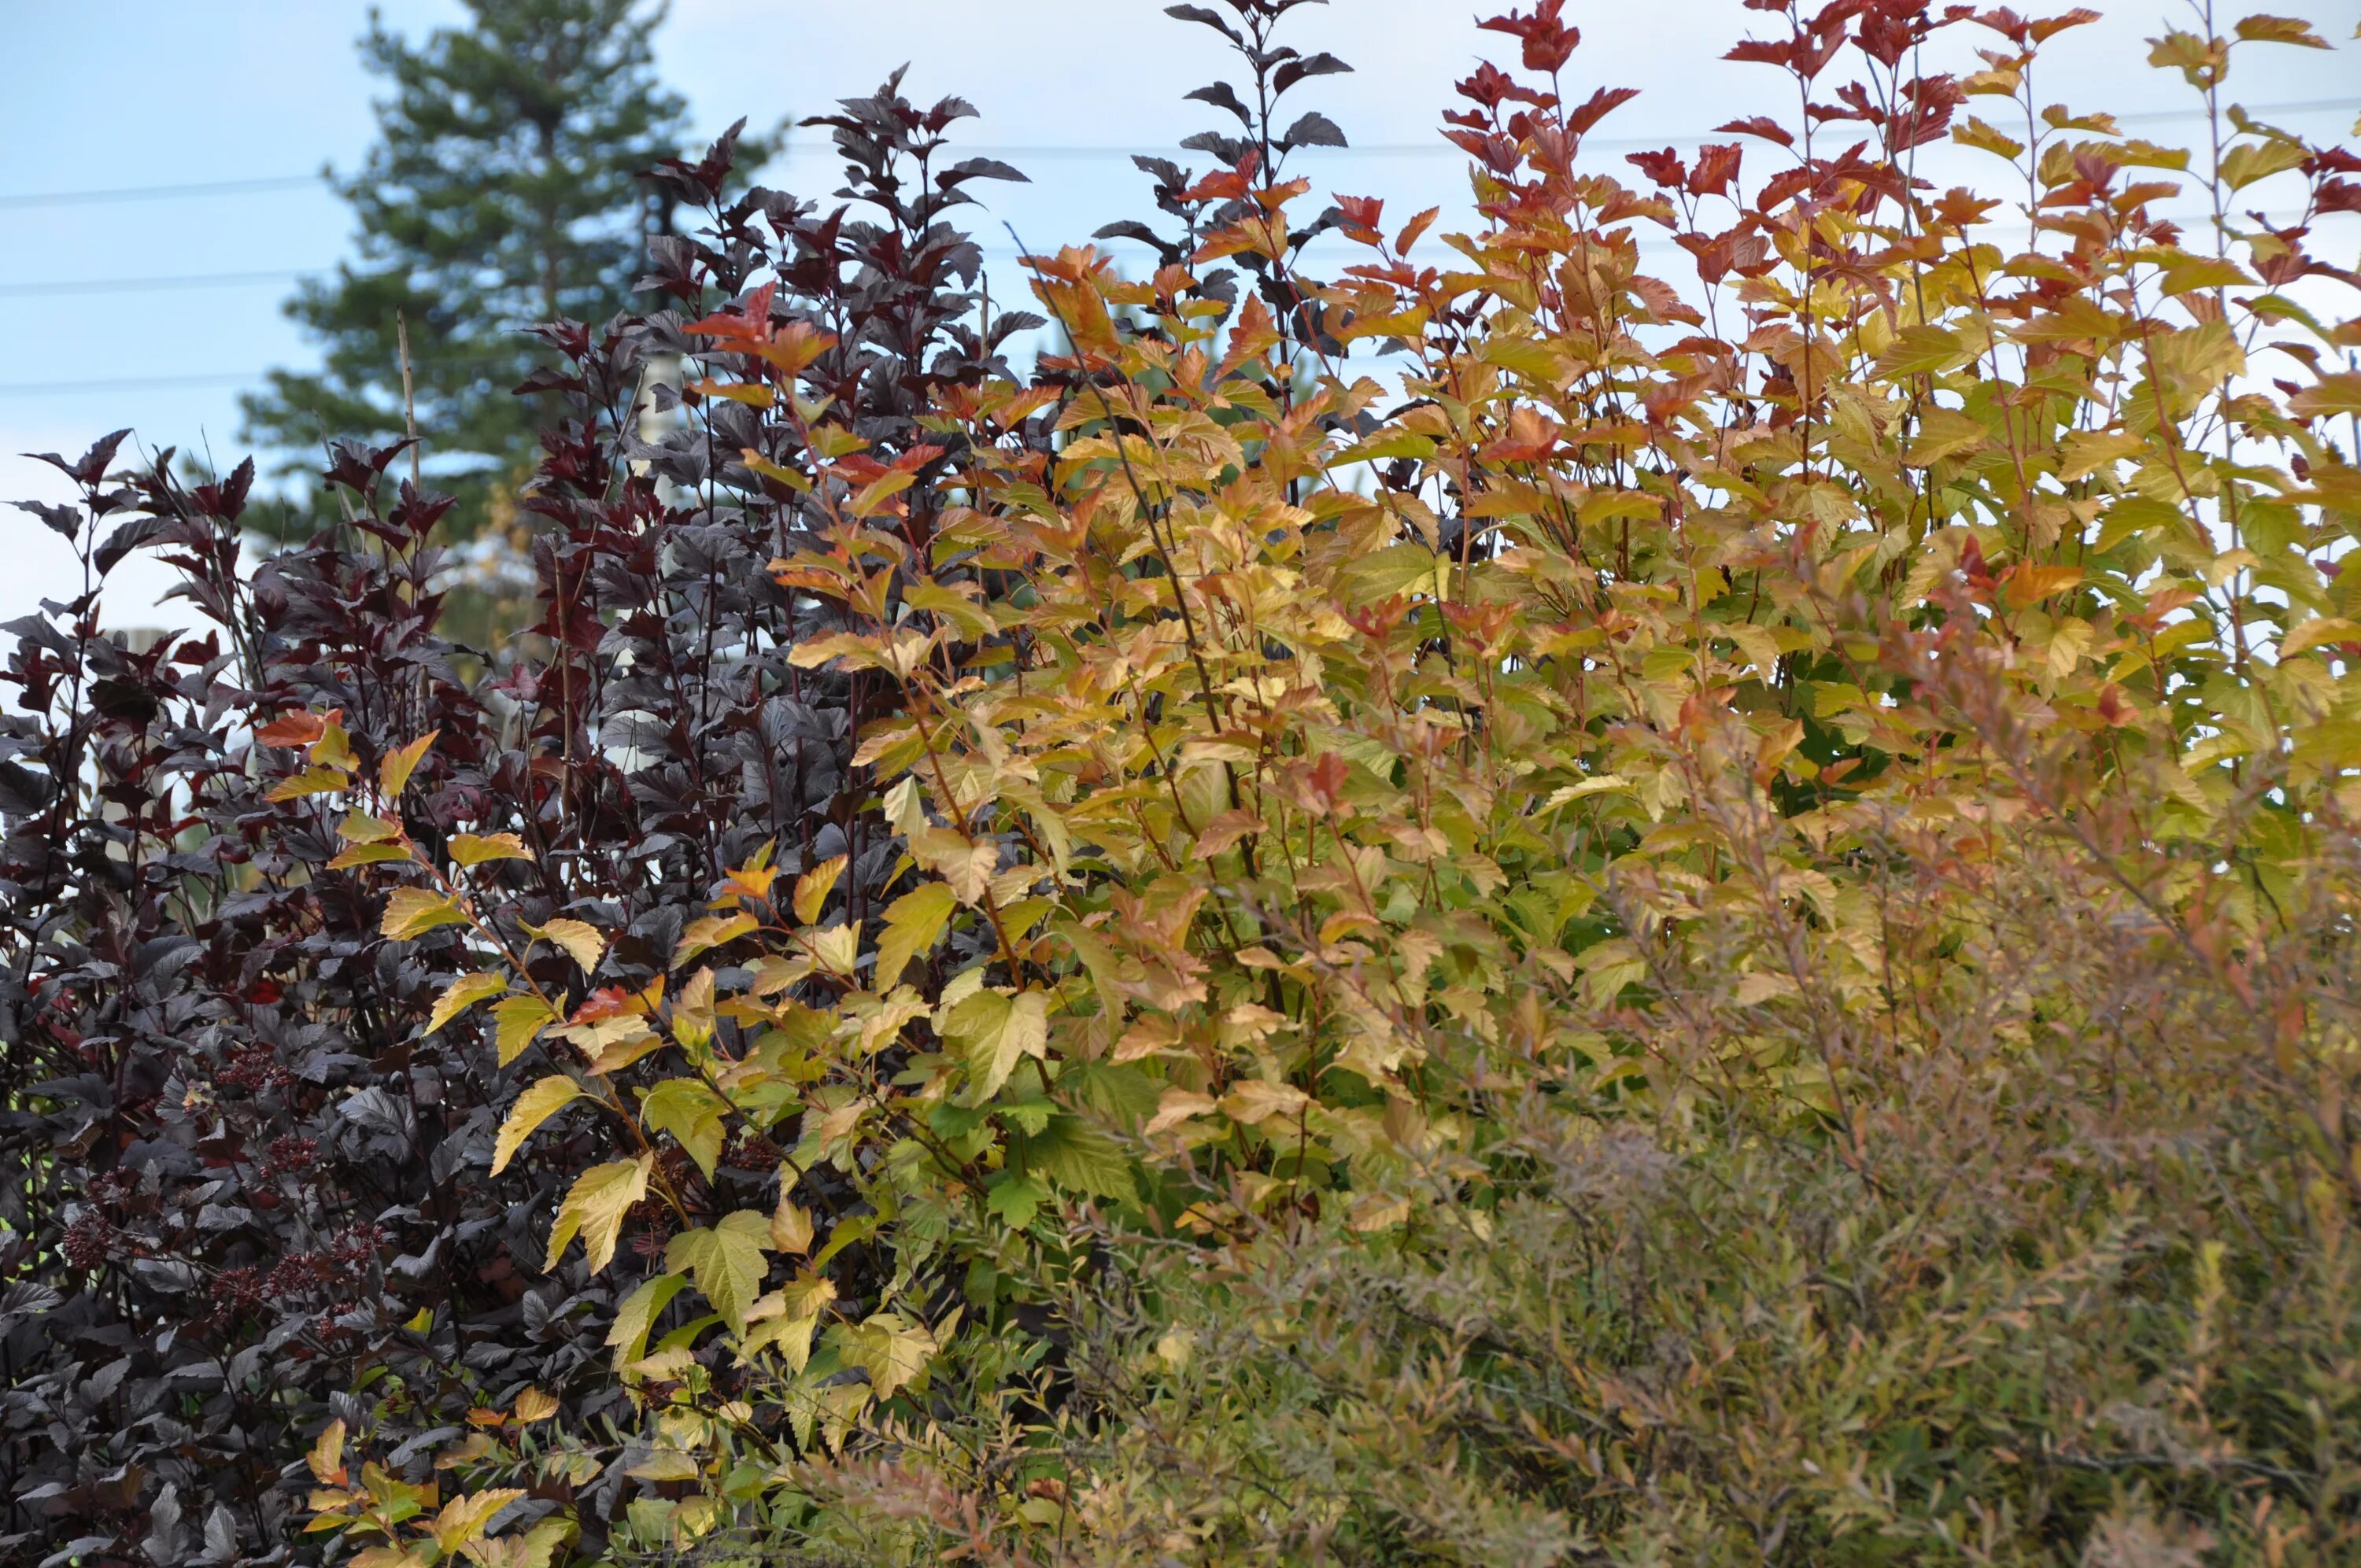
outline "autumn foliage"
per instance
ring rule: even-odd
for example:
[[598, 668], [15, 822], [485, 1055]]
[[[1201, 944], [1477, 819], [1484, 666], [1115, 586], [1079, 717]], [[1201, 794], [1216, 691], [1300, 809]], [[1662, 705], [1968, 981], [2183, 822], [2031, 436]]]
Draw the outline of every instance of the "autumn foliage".
[[[2361, 516], [2354, 157], [2254, 121], [2227, 98], [2233, 66], [2321, 39], [2267, 16], [2158, 39], [2219, 133], [2195, 156], [2033, 95], [2040, 46], [2087, 19], [1839, 0], [1812, 11], [1765, 1], [1739, 57], [1792, 75], [1806, 109], [1697, 150], [1598, 159], [1582, 142], [1628, 94], [1575, 87], [1577, 37], [1555, 0], [1488, 23], [1518, 54], [1466, 80], [1445, 133], [1468, 155], [1478, 224], [1460, 234], [1290, 174], [1286, 154], [1336, 132], [1268, 106], [1336, 61], [1274, 43], [1287, 3], [1172, 8], [1229, 38], [1253, 75], [1206, 174], [1158, 166], [1161, 265], [1138, 277], [1093, 246], [1028, 258], [1051, 345], [1021, 375], [982, 344], [856, 382], [842, 360], [871, 339], [811, 271], [816, 218], [774, 198], [714, 207], [713, 258], [800, 224], [767, 271], [677, 269], [685, 420], [644, 471], [554, 455], [542, 488], [588, 584], [761, 516], [778, 523], [759, 571], [711, 569], [684, 605], [727, 605], [752, 680], [838, 694], [825, 830], [716, 820], [660, 887], [451, 790], [441, 733], [354, 746], [344, 712], [292, 702], [237, 755], [326, 845], [315, 875], [373, 910], [378, 967], [418, 966], [403, 1041], [436, 1039], [497, 1087], [465, 1168], [551, 1177], [513, 1263], [596, 1308], [598, 1389], [488, 1361], [463, 1420], [428, 1430], [415, 1363], [354, 1349], [354, 1391], [273, 1453], [309, 1451], [308, 1530], [368, 1563], [623, 1562], [2338, 1563], [2361, 1546], [2356, 812], [2361, 812], [2361, 603], [2340, 565]], [[656, 812], [682, 777], [552, 687], [671, 679], [665, 654], [598, 663], [655, 620], [553, 607], [547, 663], [504, 678], [539, 715], [519, 744], [564, 822], [574, 771], [616, 778], [615, 812]], [[1990, 159], [1992, 195], [1914, 173], [1937, 141]], [[1303, 243], [1325, 232], [1355, 247], [1338, 276], [1312, 276]], [[955, 256], [930, 210], [894, 232]], [[1654, 277], [1642, 244], [1669, 234], [1686, 259]], [[750, 723], [750, 774], [788, 753]], [[918, 157], [951, 115], [903, 120]]]

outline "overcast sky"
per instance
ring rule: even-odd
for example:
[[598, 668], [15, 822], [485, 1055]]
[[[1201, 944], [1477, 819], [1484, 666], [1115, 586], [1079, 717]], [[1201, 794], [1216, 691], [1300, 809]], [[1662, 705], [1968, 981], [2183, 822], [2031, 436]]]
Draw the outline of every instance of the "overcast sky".
[[[60, 477], [15, 455], [49, 449], [75, 455], [102, 432], [128, 424], [141, 442], [237, 455], [236, 393], [268, 367], [316, 364], [313, 351], [279, 313], [293, 273], [325, 268], [348, 252], [346, 211], [322, 188], [29, 204], [13, 198], [272, 179], [357, 166], [372, 137], [371, 82], [352, 47], [368, 22], [365, 0], [6, 0], [9, 37], [0, 76], [0, 499], [63, 498]], [[1228, 71], [1211, 32], [1166, 19], [1153, 0], [678, 0], [657, 39], [661, 74], [690, 100], [698, 132], [821, 111], [908, 61], [913, 97], [959, 93], [983, 111], [960, 135], [1027, 170], [1032, 186], [986, 185], [985, 245], [1007, 248], [1003, 219], [1046, 249], [1147, 205], [1125, 150], [1162, 148], [1225, 117], [1180, 95]], [[1514, 41], [1477, 31], [1466, 0], [1336, 0], [1288, 35], [1343, 55], [1356, 74], [1307, 82], [1289, 102], [1329, 114], [1357, 146], [1305, 159], [1316, 192], [1382, 194], [1396, 220], [1432, 203], [1465, 210], [1465, 175], [1434, 130], [1456, 77]], [[1596, 135], [1627, 146], [1690, 142], [1726, 118], [1783, 106], [1782, 75], [1717, 57], [1763, 18], [1730, 0], [1575, 5], [1586, 38], [1569, 79], [1643, 89]], [[2177, 83], [2145, 67], [2143, 39], [2188, 16], [2186, 5], [2140, 0], [2052, 46], [2045, 86], [2080, 106], [2169, 115], [2187, 105]], [[2250, 104], [2323, 104], [2278, 116], [2316, 135], [2352, 128], [2356, 0], [2278, 0], [2341, 45], [2334, 54], [2259, 50], [2229, 95]], [[0, 510], [8, 569], [0, 572], [0, 620], [71, 591], [62, 545], [28, 515]], [[818, 136], [801, 134], [765, 181], [812, 197], [834, 189], [837, 168]], [[109, 597], [115, 624], [181, 623], [181, 615], [153, 608], [168, 574], [134, 564]], [[460, 16], [456, 0], [383, 0], [388, 23], [412, 35]], [[1023, 281], [999, 258], [993, 292], [1013, 298]], [[2159, 140], [2190, 134], [2193, 126], [2162, 122], [2136, 128]]]

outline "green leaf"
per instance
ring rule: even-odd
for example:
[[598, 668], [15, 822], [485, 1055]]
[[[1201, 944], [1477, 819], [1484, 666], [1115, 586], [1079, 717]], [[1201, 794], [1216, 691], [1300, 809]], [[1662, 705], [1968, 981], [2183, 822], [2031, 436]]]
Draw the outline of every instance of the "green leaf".
[[395, 890], [390, 896], [380, 925], [381, 934], [390, 940], [409, 940], [442, 926], [467, 923], [467, 917], [454, 899], [427, 889], [402, 888]]
[[616, 1350], [614, 1366], [618, 1372], [642, 1356], [646, 1339], [657, 1317], [675, 1296], [689, 1284], [684, 1274], [671, 1273], [653, 1277], [631, 1292], [618, 1307], [604, 1344]]
[[1047, 994], [1028, 990], [1013, 997], [985, 989], [955, 1004], [942, 1024], [944, 1035], [966, 1058], [974, 1087], [973, 1097], [978, 1103], [996, 1094], [1022, 1056], [1047, 1057]]
[[1000, 1218], [1013, 1229], [1022, 1230], [1030, 1224], [1038, 1208], [1050, 1196], [1046, 1185], [1032, 1176], [1003, 1171], [994, 1179], [988, 1192], [986, 1206], [988, 1212]]
[[666, 1248], [665, 1266], [670, 1271], [688, 1270], [700, 1292], [735, 1334], [744, 1333], [746, 1310], [758, 1293], [769, 1266], [765, 1251], [770, 1231], [769, 1218], [748, 1209], [725, 1215], [716, 1227], [689, 1230], [673, 1238]]
[[523, 1091], [510, 1110], [498, 1133], [491, 1174], [497, 1176], [506, 1168], [528, 1136], [551, 1116], [583, 1094], [581, 1090], [573, 1079], [561, 1074], [543, 1079]]
[[711, 1179], [726, 1137], [725, 1118], [730, 1108], [728, 1102], [700, 1080], [673, 1078], [646, 1091], [642, 1103], [642, 1118], [650, 1129], [670, 1134], [690, 1156], [708, 1180]]
[[653, 1157], [644, 1155], [631, 1160], [607, 1163], [592, 1168], [578, 1178], [561, 1206], [552, 1231], [544, 1269], [555, 1269], [570, 1242], [579, 1234], [592, 1274], [599, 1273], [611, 1259], [626, 1212], [645, 1196]]
[[478, 1003], [505, 992], [508, 983], [505, 975], [490, 972], [478, 972], [461, 976], [454, 980], [439, 996], [430, 1014], [425, 1032], [431, 1034], [442, 1029], [459, 1014]]
[[1123, 1146], [1107, 1132], [1069, 1113], [1054, 1118], [1038, 1135], [1014, 1135], [1009, 1155], [1010, 1165], [1029, 1174], [1038, 1173], [1062, 1189], [1129, 1202], [1137, 1201], [1131, 1162]]
[[932, 949], [958, 902], [953, 889], [944, 882], [927, 883], [896, 899], [885, 912], [885, 927], [878, 943], [873, 989], [881, 994], [894, 987], [911, 958]]
[[544, 1028], [557, 1021], [557, 1015], [551, 1005], [537, 995], [521, 994], [508, 997], [494, 1005], [493, 1012], [496, 1021], [496, 1041], [499, 1065], [506, 1067], [533, 1044]]

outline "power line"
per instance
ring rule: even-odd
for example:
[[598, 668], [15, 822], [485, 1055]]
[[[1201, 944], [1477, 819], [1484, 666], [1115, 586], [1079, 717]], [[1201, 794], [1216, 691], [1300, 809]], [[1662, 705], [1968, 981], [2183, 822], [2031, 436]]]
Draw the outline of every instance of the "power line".
[[159, 389], [238, 385], [260, 380], [268, 374], [267, 370], [249, 373], [214, 373], [159, 378], [133, 378], [54, 382], [0, 383], [0, 397], [65, 395], [77, 393]]
[[108, 279], [60, 280], [0, 284], [0, 298], [229, 287], [289, 281], [310, 275], [307, 271], [274, 269], [256, 271]]
[[[323, 186], [324, 175], [313, 173], [170, 185], [38, 192], [0, 193], [0, 209], [103, 203], [251, 193]], [[1171, 156], [1180, 150], [1172, 146], [1054, 143], [951, 145], [942, 149], [945, 156], [1087, 159], [1137, 156]], [[1309, 148], [1297, 149], [1298, 155], [1465, 158], [1463, 150], [1439, 139], [1432, 142], [1365, 144], [1342, 148]], [[1599, 150], [1633, 149], [1700, 141], [1719, 132], [1692, 132], [1586, 140], [1586, 147]], [[2247, 114], [2257, 115], [2312, 114], [2361, 108], [2361, 97], [2271, 103], [2248, 106]], [[2194, 108], [2115, 115], [2118, 124], [2158, 124], [2203, 118], [2207, 111]], [[786, 157], [835, 156], [833, 145], [807, 141], [782, 149]]]
[[0, 208], [76, 205], [248, 193], [324, 186], [324, 177], [315, 173], [168, 185], [58, 192], [0, 194]]

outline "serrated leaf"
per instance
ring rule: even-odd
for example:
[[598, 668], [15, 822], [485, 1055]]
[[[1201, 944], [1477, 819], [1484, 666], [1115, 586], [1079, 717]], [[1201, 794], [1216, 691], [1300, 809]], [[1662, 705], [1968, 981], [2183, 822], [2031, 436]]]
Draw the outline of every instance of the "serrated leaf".
[[338, 1486], [345, 1484], [346, 1475], [342, 1455], [347, 1428], [342, 1418], [330, 1420], [307, 1454], [307, 1464], [313, 1477], [324, 1486]]
[[1037, 991], [1022, 992], [1012, 997], [987, 989], [964, 999], [950, 1009], [940, 1025], [946, 1037], [966, 1058], [977, 1102], [990, 1099], [1005, 1082], [1019, 1058], [1047, 1057], [1047, 994]]
[[992, 840], [972, 841], [950, 828], [922, 827], [906, 835], [911, 857], [921, 868], [944, 880], [963, 905], [980, 905], [998, 867], [998, 848]]
[[675, 1236], [666, 1247], [665, 1267], [673, 1271], [687, 1270], [700, 1292], [734, 1334], [744, 1333], [746, 1310], [758, 1293], [768, 1267], [769, 1219], [756, 1212], [741, 1210], [724, 1216], [715, 1227], [690, 1230]]
[[579, 1234], [592, 1275], [600, 1272], [611, 1259], [627, 1211], [645, 1197], [653, 1157], [644, 1155], [631, 1160], [612, 1162], [594, 1167], [577, 1179], [560, 1208], [551, 1233], [544, 1269], [555, 1269], [567, 1247]]
[[2289, 630], [2279, 642], [2279, 654], [2283, 660], [2323, 644], [2361, 641], [2361, 624], [2348, 619], [2337, 617], [2314, 617], [2299, 623]]
[[402, 832], [401, 823], [357, 811], [349, 813], [339, 826], [339, 836], [348, 843], [360, 844], [377, 843], [400, 838]]
[[427, 889], [401, 887], [391, 894], [379, 926], [382, 936], [392, 940], [408, 940], [444, 926], [467, 923], [467, 917], [455, 899]]
[[933, 948], [958, 902], [954, 891], [947, 883], [928, 883], [899, 897], [886, 909], [884, 928], [879, 939], [873, 985], [881, 994], [894, 987], [911, 958]]
[[795, 915], [798, 921], [807, 924], [817, 921], [828, 897], [846, 866], [848, 857], [837, 854], [799, 876], [796, 884], [792, 903]]
[[383, 757], [380, 767], [380, 789], [388, 800], [394, 800], [401, 796], [417, 766], [434, 743], [439, 731], [430, 731]]
[[934, 1335], [922, 1326], [910, 1324], [895, 1312], [879, 1312], [857, 1326], [840, 1325], [830, 1332], [846, 1361], [866, 1372], [877, 1399], [885, 1399], [920, 1377], [939, 1349]]
[[1015, 1135], [1011, 1140], [1011, 1166], [1039, 1176], [1067, 1190], [1129, 1201], [1137, 1199], [1129, 1157], [1122, 1144], [1103, 1129], [1070, 1113], [1054, 1116], [1038, 1135]]
[[1013, 1229], [1022, 1230], [1030, 1224], [1039, 1207], [1049, 1198], [1049, 1189], [1034, 1177], [1004, 1170], [994, 1180], [989, 1190], [986, 1201], [987, 1212], [1000, 1218]]
[[504, 975], [492, 972], [478, 972], [457, 977], [442, 992], [431, 1012], [425, 1032], [431, 1034], [440, 1030], [470, 1006], [506, 992], [508, 981]]
[[582, 1095], [580, 1086], [568, 1077], [556, 1075], [542, 1080], [528, 1087], [511, 1106], [498, 1132], [491, 1174], [497, 1176], [503, 1171], [532, 1133], [556, 1113]]
[[312, 766], [283, 780], [269, 791], [265, 797], [269, 802], [278, 803], [321, 794], [339, 792], [350, 788], [350, 775], [341, 770], [321, 766]]
[[496, 1021], [496, 1046], [499, 1064], [504, 1068], [529, 1047], [543, 1030], [558, 1020], [555, 1009], [538, 995], [517, 994], [506, 998], [494, 1005], [493, 1011]]
[[654, 1321], [670, 1300], [689, 1283], [685, 1274], [665, 1274], [651, 1277], [631, 1292], [619, 1306], [604, 1343], [617, 1351], [613, 1363], [618, 1371], [641, 1359]]
[[708, 1182], [712, 1178], [726, 1138], [725, 1119], [730, 1108], [728, 1102], [705, 1083], [696, 1079], [671, 1079], [650, 1089], [642, 1102], [641, 1119], [651, 1130], [670, 1134], [695, 1162]]
[[447, 845], [451, 857], [460, 866], [469, 868], [488, 862], [509, 860], [531, 861], [534, 858], [517, 834], [510, 831], [486, 836], [464, 833], [452, 836]]
[[559, 918], [542, 926], [524, 925], [525, 931], [534, 938], [548, 941], [568, 953], [580, 968], [587, 978], [595, 974], [604, 955], [605, 939], [596, 928], [579, 919]]
[[522, 1488], [496, 1488], [482, 1493], [455, 1497], [444, 1507], [428, 1529], [445, 1554], [456, 1553], [461, 1548], [478, 1541], [490, 1520], [511, 1502], [525, 1495]]
[[327, 870], [342, 870], [368, 864], [413, 861], [415, 857], [410, 846], [399, 843], [378, 842], [353, 845], [341, 851], [327, 862]]
[[703, 916], [687, 926], [671, 956], [668, 966], [677, 968], [702, 954], [758, 928], [759, 923], [753, 916], [742, 913]]
[[2310, 23], [2299, 18], [2260, 14], [2241, 18], [2235, 25], [2236, 36], [2245, 42], [2274, 42], [2327, 50], [2331, 46], [2316, 33]]
[[814, 1235], [814, 1223], [809, 1212], [795, 1202], [789, 1194], [796, 1177], [792, 1167], [783, 1164], [780, 1175], [782, 1192], [770, 1221], [770, 1236], [774, 1247], [780, 1251], [801, 1255], [808, 1254]]
[[1922, 324], [1905, 327], [1898, 332], [1876, 362], [1876, 374], [1884, 378], [1948, 371], [1962, 365], [1969, 356], [1969, 351], [1957, 333], [1941, 327]]

